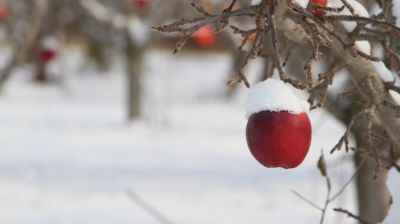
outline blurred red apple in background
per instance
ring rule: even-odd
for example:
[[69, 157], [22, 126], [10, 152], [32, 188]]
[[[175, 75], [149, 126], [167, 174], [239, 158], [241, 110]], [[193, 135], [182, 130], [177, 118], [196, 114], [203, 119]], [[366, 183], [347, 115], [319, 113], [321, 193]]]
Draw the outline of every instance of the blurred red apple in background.
[[201, 28], [193, 34], [194, 39], [199, 46], [206, 47], [206, 48], [211, 46], [215, 44], [216, 40], [215, 34], [212, 26], [208, 25], [205, 26]]
[[256, 37], [256, 33], [251, 33], [253, 34], [250, 34], [246, 42], [248, 44], [252, 45], [254, 42]]
[[41, 62], [45, 65], [54, 60], [57, 55], [58, 51], [58, 42], [56, 38], [52, 37], [47, 37], [43, 38], [40, 44], [39, 54]]
[[[327, 6], [328, 2], [328, 0], [311, 0], [311, 2], [313, 5], [326, 6]], [[325, 10], [321, 9], [313, 9], [312, 12], [314, 16], [319, 17], [325, 14], [326, 13]]]
[[137, 9], [144, 10], [148, 9], [149, 8], [151, 4], [151, 0], [134, 0], [134, 5]]
[[42, 48], [40, 52], [41, 61], [45, 64], [47, 64], [55, 58], [56, 54], [55, 50], [46, 48]]
[[7, 5], [3, 3], [0, 3], [0, 21], [2, 21], [6, 19], [9, 13]]

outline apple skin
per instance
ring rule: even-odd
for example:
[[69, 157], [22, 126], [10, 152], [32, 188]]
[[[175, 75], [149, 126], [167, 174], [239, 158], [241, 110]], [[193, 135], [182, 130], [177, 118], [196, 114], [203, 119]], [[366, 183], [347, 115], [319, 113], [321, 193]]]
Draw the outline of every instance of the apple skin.
[[247, 123], [246, 132], [247, 144], [252, 154], [259, 163], [269, 168], [280, 167], [288, 169], [290, 168], [294, 168], [301, 164], [308, 152], [310, 147], [312, 130], [310, 121], [308, 116], [306, 113], [292, 114], [285, 111], [274, 112], [270, 111], [262, 111], [251, 115]]
[[[314, 5], [327, 6], [328, 2], [328, 0], [311, 0], [311, 3]], [[312, 12], [314, 16], [319, 17], [325, 14], [326, 13], [325, 10], [319, 9], [313, 9]]]

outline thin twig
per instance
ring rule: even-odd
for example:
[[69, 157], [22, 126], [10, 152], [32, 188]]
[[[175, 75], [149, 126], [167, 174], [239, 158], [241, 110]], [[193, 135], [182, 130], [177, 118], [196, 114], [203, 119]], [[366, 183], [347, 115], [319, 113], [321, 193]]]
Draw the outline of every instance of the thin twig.
[[361, 168], [364, 163], [365, 160], [363, 158], [360, 163], [358, 165], [355, 171], [351, 177], [346, 182], [338, 191], [338, 192], [331, 197], [330, 199], [329, 197], [329, 202], [331, 202], [335, 200], [337, 198], [344, 192], [347, 187], [357, 176]]
[[313, 207], [322, 212], [323, 209], [308, 199], [303, 196], [299, 193], [294, 190], [291, 190], [291, 192], [304, 201]]
[[129, 199], [136, 204], [146, 211], [152, 216], [156, 219], [162, 224], [174, 224], [169, 218], [149, 203], [137, 194], [132, 190], [128, 190], [126, 193]]
[[373, 224], [371, 223], [366, 221], [359, 217], [360, 216], [355, 215], [347, 210], [340, 208], [334, 208], [333, 210], [340, 213], [343, 213], [354, 219], [358, 221], [362, 224]]

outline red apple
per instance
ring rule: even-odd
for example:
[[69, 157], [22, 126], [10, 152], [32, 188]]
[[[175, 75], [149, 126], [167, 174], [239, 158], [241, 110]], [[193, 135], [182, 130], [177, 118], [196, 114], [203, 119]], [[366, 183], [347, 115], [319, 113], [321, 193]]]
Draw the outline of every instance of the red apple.
[[194, 33], [194, 38], [197, 44], [201, 46], [206, 48], [212, 46], [216, 41], [216, 39], [214, 31], [211, 25], [206, 25]]
[[8, 9], [7, 5], [6, 5], [2, 3], [0, 3], [0, 21], [1, 21], [5, 20], [8, 15]]
[[136, 8], [140, 9], [141, 10], [145, 10], [149, 8], [151, 3], [151, 0], [135, 0], [134, 3]]
[[[328, 0], [311, 0], [311, 2], [313, 5], [326, 6], [327, 6]], [[312, 11], [313, 15], [319, 17], [325, 14], [326, 13], [325, 10], [319, 9], [313, 9]]]
[[271, 168], [275, 167], [290, 168], [295, 168], [303, 161], [308, 152], [311, 142], [311, 124], [307, 114], [303, 112], [298, 114], [294, 114], [284, 111], [273, 112], [271, 111], [263, 111], [252, 114], [249, 119], [247, 124], [246, 131], [247, 144], [252, 154], [258, 162], [267, 167]]
[[54, 49], [46, 48], [42, 48], [40, 51], [40, 56], [42, 63], [47, 64], [54, 59], [56, 55], [56, 51]]

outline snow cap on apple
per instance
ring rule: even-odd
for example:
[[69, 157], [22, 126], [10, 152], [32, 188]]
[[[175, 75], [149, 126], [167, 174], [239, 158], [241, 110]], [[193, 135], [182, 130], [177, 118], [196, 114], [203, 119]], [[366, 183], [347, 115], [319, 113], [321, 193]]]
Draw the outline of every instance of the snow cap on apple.
[[282, 111], [286, 111], [293, 114], [297, 114], [309, 111], [309, 105], [307, 101], [302, 100], [295, 95], [290, 86], [282, 81], [273, 79], [268, 79], [262, 82], [261, 82], [250, 88], [249, 94], [246, 103], [246, 117], [249, 118], [252, 114], [257, 113], [261, 111], [272, 111], [277, 112]]
[[308, 152], [311, 142], [311, 123], [306, 113], [309, 109], [309, 104], [297, 97], [289, 86], [282, 81], [272, 79], [268, 79], [259, 83], [250, 89], [248, 98], [246, 104], [246, 116], [248, 119], [246, 130], [246, 137], [248, 146], [255, 159], [263, 165], [270, 168], [276, 167], [289, 168], [297, 167], [304, 159]]

